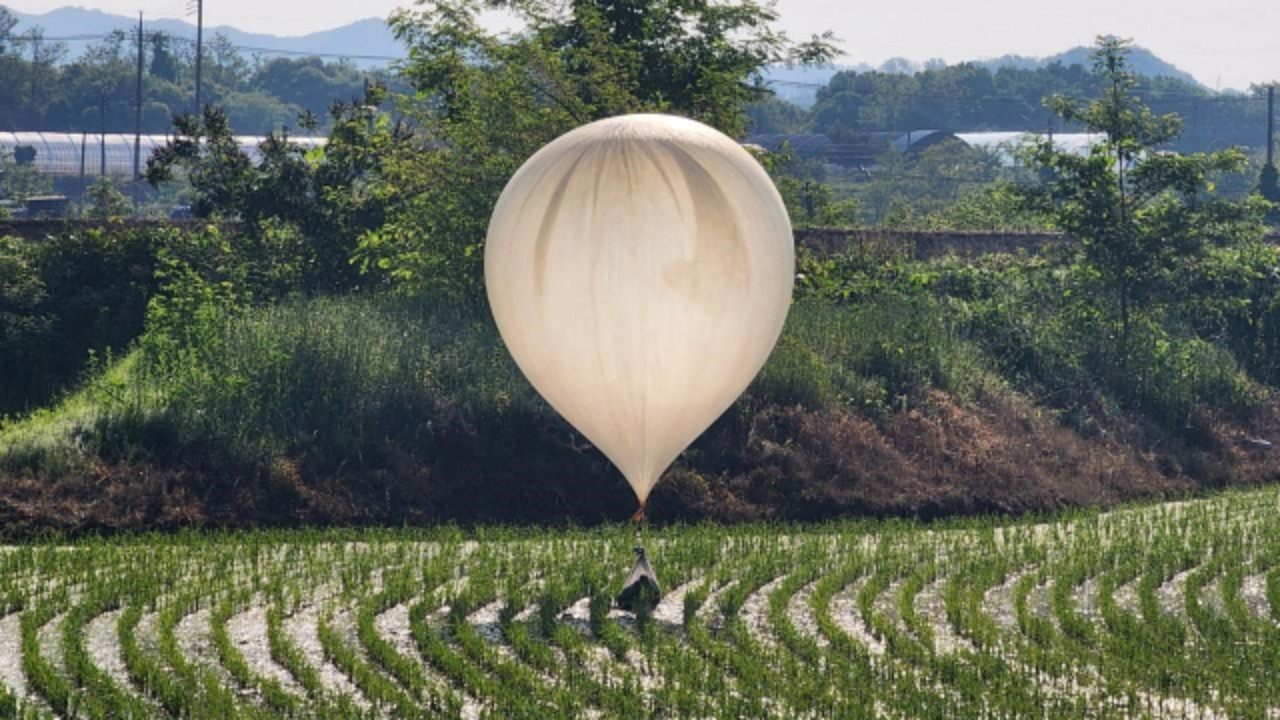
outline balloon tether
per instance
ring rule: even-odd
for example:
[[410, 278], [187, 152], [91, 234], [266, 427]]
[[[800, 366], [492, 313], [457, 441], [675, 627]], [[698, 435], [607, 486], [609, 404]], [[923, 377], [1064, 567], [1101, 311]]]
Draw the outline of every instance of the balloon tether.
[[631, 518], [636, 538], [634, 549], [636, 556], [636, 564], [625, 581], [622, 589], [615, 601], [620, 607], [637, 612], [644, 611], [652, 611], [661, 597], [661, 589], [656, 576], [647, 558], [643, 543], [643, 536], [642, 532], [645, 519], [644, 502]]
[[642, 526], [646, 523], [645, 504], [642, 502], [637, 510], [631, 518], [631, 522], [634, 528], [636, 537], [636, 547], [643, 547]]

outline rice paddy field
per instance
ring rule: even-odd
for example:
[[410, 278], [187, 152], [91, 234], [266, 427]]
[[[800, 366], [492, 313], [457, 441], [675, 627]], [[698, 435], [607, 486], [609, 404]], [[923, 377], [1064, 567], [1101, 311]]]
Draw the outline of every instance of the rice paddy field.
[[645, 541], [666, 593], [654, 610], [635, 614], [613, 608], [611, 600], [632, 562], [633, 531], [624, 525], [586, 530], [525, 529], [203, 533], [8, 546], [0, 550], [0, 717], [69, 717], [858, 718], [1101, 717], [1280, 718], [1280, 491], [1275, 488], [1190, 501], [1016, 522], [992, 520], [926, 526], [903, 522], [671, 527], [650, 530]]

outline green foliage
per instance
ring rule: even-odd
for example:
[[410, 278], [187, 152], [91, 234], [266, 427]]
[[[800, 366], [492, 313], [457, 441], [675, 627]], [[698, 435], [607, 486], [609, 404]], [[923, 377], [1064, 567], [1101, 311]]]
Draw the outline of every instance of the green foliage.
[[791, 153], [785, 144], [779, 151], [773, 153], [761, 150], [753, 151], [754, 156], [770, 175], [785, 205], [793, 227], [850, 228], [860, 224], [860, 208], [856, 198], [837, 199], [831, 184], [824, 182], [822, 168], [812, 163], [803, 163]]
[[[49, 177], [41, 173], [28, 162], [21, 162], [0, 149], [0, 199], [10, 199], [21, 200], [27, 197], [48, 194], [52, 191], [52, 183]], [[15, 156], [24, 149], [20, 147], [15, 150]]]
[[171, 230], [139, 230], [115, 227], [57, 233], [35, 244], [12, 238], [0, 240], [0, 345], [0, 368], [4, 369], [5, 382], [0, 385], [0, 414], [42, 405], [80, 376], [91, 351], [101, 354], [112, 348], [121, 349], [141, 332], [146, 301], [154, 290], [154, 248], [177, 233]]
[[[1045, 130], [1077, 132], [1081, 126], [1054, 124], [1041, 101], [1049, 95], [1077, 98], [1097, 97], [1104, 85], [1086, 63], [1055, 63], [1036, 69], [1010, 67], [988, 68], [969, 63], [929, 67], [906, 73], [843, 70], [834, 74], [816, 94], [815, 103], [809, 111], [807, 130], [826, 134], [840, 142], [865, 142], [865, 133], [931, 128], [952, 132], [1002, 131], [1032, 132]], [[1157, 115], [1170, 113], [1196, 118], [1185, 134], [1173, 141], [1173, 147], [1183, 153], [1228, 145], [1258, 145], [1260, 129], [1266, 124], [1266, 104], [1261, 97], [1219, 94], [1190, 80], [1148, 76], [1138, 76], [1135, 91], [1144, 97]]]
[[[1043, 172], [1044, 185], [1023, 189], [1023, 207], [1052, 216], [1054, 224], [1081, 244], [1066, 273], [1045, 279], [1061, 288], [1060, 316], [1049, 320], [1056, 342], [1029, 344], [1041, 349], [1007, 355], [1040, 365], [1041, 377], [1077, 376], [1077, 385], [1095, 385], [1095, 391], [1073, 394], [1079, 400], [1098, 390], [1178, 428], [1199, 404], [1236, 408], [1250, 404], [1256, 396], [1227, 344], [1222, 344], [1224, 324], [1233, 324], [1237, 356], [1249, 360], [1257, 325], [1249, 317], [1255, 294], [1271, 295], [1254, 263], [1261, 258], [1261, 204], [1255, 199], [1230, 201], [1214, 193], [1214, 177], [1243, 167], [1245, 156], [1239, 149], [1187, 155], [1163, 152], [1158, 149], [1178, 135], [1182, 122], [1173, 115], [1156, 116], [1134, 93], [1138, 80], [1126, 67], [1126, 41], [1100, 37], [1093, 68], [1102, 88], [1099, 98], [1086, 104], [1058, 96], [1047, 102], [1060, 116], [1104, 137], [1086, 156], [1061, 151], [1045, 140], [1031, 151], [1031, 161]], [[1022, 324], [1028, 338], [1043, 337], [1043, 317]]]
[[1186, 420], [1204, 407], [1238, 414], [1260, 403], [1263, 392], [1258, 382], [1275, 382], [1275, 300], [1280, 284], [1272, 272], [1278, 261], [1276, 248], [1251, 242], [1214, 249], [1174, 270], [1170, 280], [1184, 289], [1183, 296], [1134, 317], [1125, 364], [1117, 361], [1117, 328], [1098, 301], [1099, 275], [1080, 262], [1071, 245], [1032, 256], [992, 254], [973, 259], [949, 258], [927, 262], [910, 261], [899, 246], [870, 243], [830, 257], [801, 252], [798, 293], [823, 301], [803, 300], [793, 308], [788, 330], [757, 385], [763, 396], [827, 407], [852, 406], [880, 412], [904, 398], [917, 400], [932, 387], [964, 397], [991, 383], [1005, 383], [1048, 407], [1065, 411], [1064, 418], [1089, 434], [1127, 409], [1141, 413], [1177, 435], [1190, 430]]
[[1047, 229], [1047, 222], [1043, 214], [1025, 205], [1011, 182], [998, 180], [989, 184], [962, 189], [953, 203], [938, 206], [922, 219], [920, 226], [925, 229], [968, 231], [989, 231], [1022, 232]]
[[116, 187], [113, 181], [106, 177], [99, 177], [88, 189], [90, 203], [86, 211], [87, 216], [94, 219], [105, 220], [117, 219], [133, 215], [133, 205]]
[[248, 308], [295, 294], [316, 281], [315, 250], [293, 225], [267, 217], [255, 226], [221, 226], [213, 224], [182, 228], [141, 228], [110, 224], [98, 228], [60, 232], [34, 243], [11, 238], [0, 239], [0, 365], [7, 381], [0, 388], [0, 415], [45, 404], [82, 374], [91, 353], [121, 352], [142, 335], [153, 362], [180, 367], [188, 353], [213, 341], [209, 323]]
[[30, 376], [34, 364], [38, 363], [34, 349], [48, 342], [56, 320], [46, 305], [47, 294], [44, 280], [39, 273], [37, 248], [20, 239], [0, 236], [0, 376], [5, 378], [5, 391], [0, 399], [0, 410], [14, 408], [23, 394], [15, 389], [24, 384], [24, 376]]
[[1276, 208], [1280, 203], [1280, 173], [1273, 164], [1265, 164], [1260, 173], [1257, 190], [1261, 197], [1273, 205], [1267, 215], [1268, 222], [1275, 225], [1280, 221], [1280, 208]]
[[[134, 132], [136, 45], [129, 33], [118, 30], [90, 44], [84, 52], [70, 58], [65, 43], [51, 41], [37, 28], [15, 39], [0, 31], [0, 123], [9, 128], [66, 132]], [[317, 57], [291, 58], [251, 58], [219, 32], [204, 37], [202, 100], [222, 107], [241, 134], [262, 134], [279, 129], [307, 110], [321, 117], [332, 103], [359, 97], [366, 81], [387, 81], [388, 70], [361, 71], [347, 61], [326, 62]], [[144, 46], [144, 85], [142, 133], [159, 134], [168, 131], [172, 117], [190, 107], [195, 85], [194, 52], [166, 33], [147, 28]]]
[[261, 160], [256, 163], [240, 150], [225, 112], [208, 106], [200, 119], [187, 115], [175, 119], [177, 136], [148, 159], [146, 176], [153, 185], [162, 185], [180, 175], [190, 184], [193, 194], [192, 211], [199, 217], [242, 220], [250, 226], [245, 235], [258, 241], [256, 253], [246, 257], [261, 271], [289, 278], [288, 289], [305, 292], [346, 291], [359, 285], [357, 270], [350, 261], [359, 234], [382, 225], [388, 203], [374, 181], [382, 162], [411, 137], [404, 125], [391, 125], [385, 116], [376, 118], [376, 107], [385, 97], [385, 90], [377, 85], [368, 87], [363, 102], [336, 103], [329, 109], [333, 130], [325, 148], [310, 151], [290, 141], [288, 134], [270, 135], [260, 145]]
[[1057, 149], [1046, 139], [1033, 152], [1033, 161], [1051, 175], [1043, 201], [1051, 204], [1055, 224], [1083, 245], [1082, 261], [1097, 276], [1112, 305], [1105, 311], [1118, 320], [1120, 345], [1127, 343], [1133, 315], [1170, 293], [1184, 290], [1170, 286], [1170, 274], [1178, 265], [1206, 252], [1207, 247], [1259, 237], [1259, 208], [1256, 203], [1227, 201], [1213, 195], [1213, 175], [1242, 167], [1246, 156], [1238, 149], [1185, 155], [1158, 152], [1160, 146], [1178, 136], [1182, 122], [1174, 115], [1155, 116], [1133, 93], [1138, 80], [1126, 67], [1126, 41], [1100, 37], [1093, 70], [1103, 84], [1103, 95], [1087, 105], [1056, 96], [1048, 104], [1066, 120], [1080, 123], [1105, 138], [1084, 157]]
[[[402, 72], [424, 101], [406, 109], [426, 143], [398, 146], [383, 157], [374, 191], [391, 206], [385, 223], [368, 228], [355, 255], [363, 269], [384, 271], [403, 288], [458, 298], [477, 298], [481, 289], [480, 252], [489, 214], [500, 191], [519, 165], [547, 141], [583, 123], [625, 112], [660, 111], [686, 115], [709, 123], [736, 137], [745, 132], [747, 101], [764, 94], [758, 78], [767, 63], [784, 59], [819, 61], [831, 56], [827, 38], [794, 46], [772, 28], [776, 16], [771, 8], [748, 0], [719, 4], [691, 4], [661, 0], [645, 0], [639, 4], [585, 1], [573, 3], [566, 14], [541, 1], [493, 2], [446, 0], [393, 15], [390, 25], [411, 53]], [[509, 37], [494, 36], [480, 25], [479, 12], [500, 6], [525, 24], [525, 32]]]
[[492, 327], [468, 313], [396, 298], [295, 301], [248, 312], [240, 311], [228, 288], [176, 276], [183, 290], [154, 301], [143, 346], [151, 365], [149, 381], [166, 394], [168, 411], [186, 438], [212, 440], [234, 454], [252, 459], [305, 455], [318, 462], [338, 465], [354, 457], [373, 457], [390, 441], [406, 449], [417, 446], [431, 430], [429, 419], [451, 416], [475, 418], [534, 402], [532, 393], [510, 364]]
[[933, 387], [948, 390], [963, 398], [984, 383], [984, 362], [972, 346], [955, 336], [950, 319], [932, 297], [918, 293], [903, 295], [888, 291], [858, 303], [839, 306], [815, 300], [800, 301], [792, 310], [784, 334], [749, 394], [755, 399], [784, 404], [799, 403], [807, 407], [828, 407], [879, 416], [919, 400]]
[[918, 152], [905, 153], [889, 146], [875, 156], [874, 166], [868, 169], [826, 170], [822, 179], [831, 187], [826, 192], [837, 198], [832, 204], [855, 208], [860, 214], [857, 224], [892, 229], [989, 230], [1023, 230], [1042, 227], [1043, 222], [1033, 214], [1021, 209], [1008, 184], [1019, 175], [1018, 169], [1005, 167], [998, 154], [954, 141], [944, 141], [929, 146]]

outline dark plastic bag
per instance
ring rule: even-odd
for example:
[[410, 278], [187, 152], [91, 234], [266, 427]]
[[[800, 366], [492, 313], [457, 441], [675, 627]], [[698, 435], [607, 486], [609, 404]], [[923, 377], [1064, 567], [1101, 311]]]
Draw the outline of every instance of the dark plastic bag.
[[638, 546], [634, 548], [637, 558], [636, 564], [624, 582], [623, 586], [615, 601], [619, 608], [638, 613], [641, 608], [652, 610], [658, 603], [662, 594], [655, 572], [648, 561], [643, 547]]

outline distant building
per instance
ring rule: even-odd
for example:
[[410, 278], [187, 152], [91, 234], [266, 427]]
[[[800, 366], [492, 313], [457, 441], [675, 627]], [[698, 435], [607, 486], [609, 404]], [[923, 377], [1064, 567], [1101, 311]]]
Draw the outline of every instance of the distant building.
[[[36, 153], [29, 163], [40, 172], [55, 177], [89, 177], [106, 176], [119, 179], [130, 179], [134, 177], [135, 163], [135, 134], [99, 134], [35, 132], [0, 132], [0, 155], [12, 161], [18, 154], [18, 148], [31, 147]], [[138, 161], [139, 170], [145, 170], [146, 162], [153, 152], [171, 139], [169, 135], [142, 135], [139, 139], [140, 155]], [[258, 136], [236, 136], [237, 145], [255, 162], [259, 156], [258, 146], [265, 138]], [[325, 144], [325, 138], [290, 137], [291, 141], [303, 147], [314, 147]]]
[[[990, 132], [958, 133], [954, 136], [971, 147], [979, 148], [993, 153], [1006, 165], [1012, 165], [1016, 163], [1015, 153], [1017, 149], [1038, 141], [1046, 136], [1041, 133], [1011, 131], [1009, 132]], [[1054, 146], [1060, 150], [1081, 155], [1087, 154], [1091, 147], [1105, 140], [1105, 135], [1100, 133], [1055, 133], [1050, 136]]]
[[[1041, 135], [1023, 131], [958, 133], [929, 129], [906, 131], [887, 131], [860, 133], [847, 143], [836, 143], [826, 134], [766, 134], [749, 136], [745, 142], [775, 153], [784, 148], [800, 159], [820, 159], [826, 163], [843, 167], [871, 169], [876, 163], [876, 158], [891, 149], [911, 155], [947, 141], [957, 141], [995, 153], [1010, 166], [1014, 161], [1014, 149], [1034, 141]], [[1061, 133], [1052, 135], [1054, 144], [1061, 149], [1082, 154], [1104, 137], [1100, 134], [1078, 133]]]

